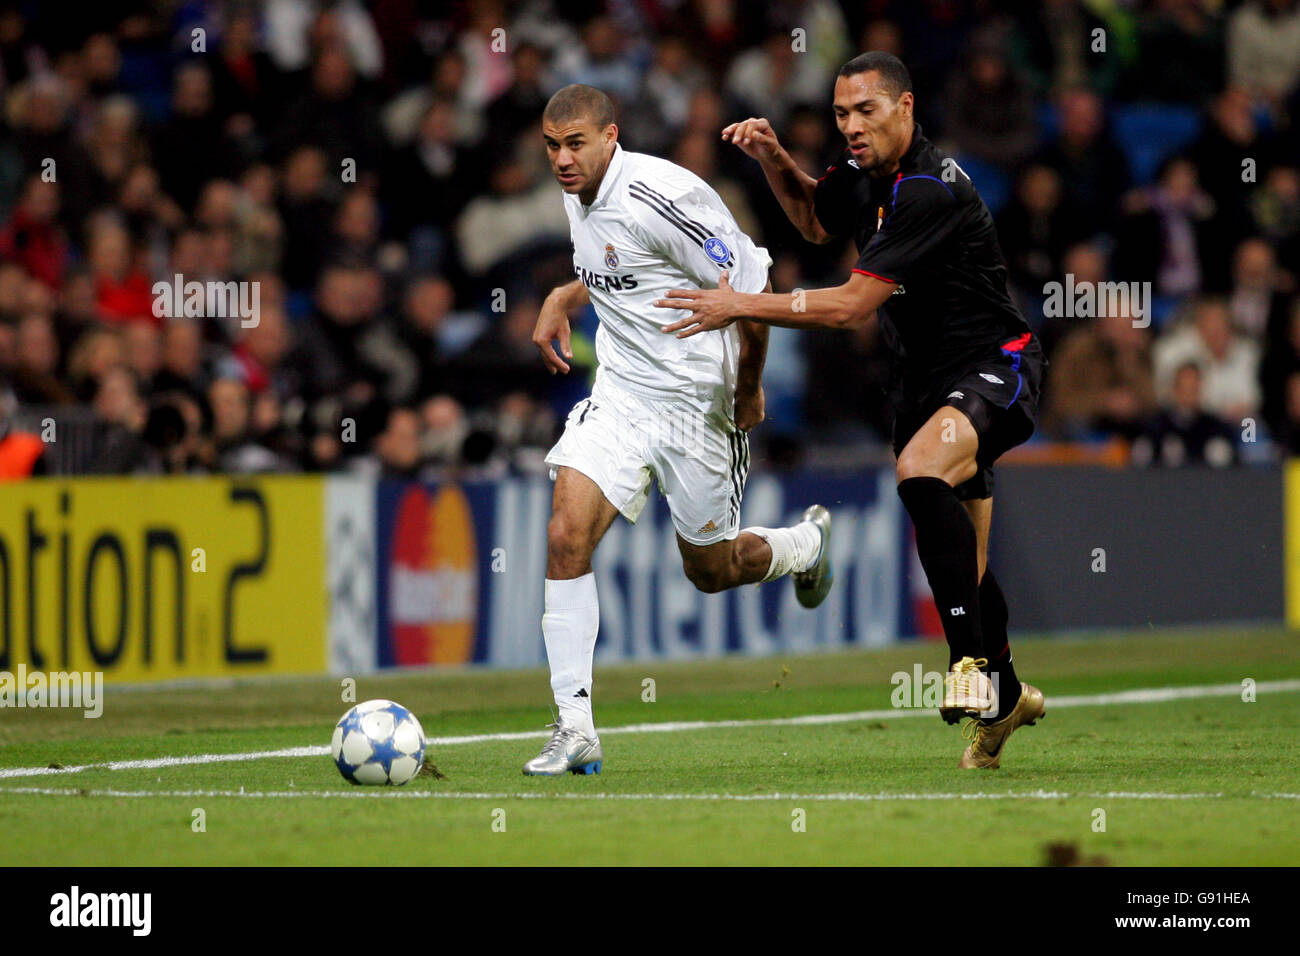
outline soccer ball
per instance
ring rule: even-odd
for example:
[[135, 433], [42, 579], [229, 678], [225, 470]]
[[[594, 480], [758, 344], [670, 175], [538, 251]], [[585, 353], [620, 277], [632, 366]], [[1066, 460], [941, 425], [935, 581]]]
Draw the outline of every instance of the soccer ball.
[[356, 784], [377, 785], [403, 785], [415, 777], [423, 762], [425, 739], [422, 728], [416, 717], [404, 707], [390, 700], [377, 699], [360, 703], [349, 710], [336, 725], [331, 744], [331, 753], [340, 772], [348, 780]]

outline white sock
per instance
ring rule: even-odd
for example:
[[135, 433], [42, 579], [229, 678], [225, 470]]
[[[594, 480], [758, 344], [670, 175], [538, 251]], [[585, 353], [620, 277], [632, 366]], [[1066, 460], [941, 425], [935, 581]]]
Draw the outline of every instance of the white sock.
[[593, 659], [599, 624], [599, 609], [594, 572], [575, 579], [545, 581], [545, 610], [542, 620], [542, 628], [551, 674], [551, 684], [561, 720], [591, 736], [595, 735], [590, 695], [593, 681]]
[[814, 565], [820, 556], [821, 532], [813, 522], [805, 521], [791, 528], [776, 528], [748, 527], [742, 531], [754, 534], [768, 542], [772, 552], [772, 559], [767, 574], [759, 583], [771, 581], [793, 571], [806, 571]]

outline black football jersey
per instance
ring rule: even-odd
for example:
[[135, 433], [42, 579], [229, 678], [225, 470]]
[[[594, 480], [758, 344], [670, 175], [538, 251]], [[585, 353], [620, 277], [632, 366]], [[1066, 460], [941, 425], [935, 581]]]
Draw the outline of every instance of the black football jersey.
[[893, 176], [875, 178], [860, 170], [847, 150], [819, 181], [814, 195], [815, 213], [828, 234], [853, 236], [861, 257], [854, 271], [896, 283], [898, 287], [879, 312], [882, 340], [900, 364], [904, 390], [914, 393], [938, 386], [960, 368], [1031, 330], [1007, 292], [1007, 269], [998, 242], [992, 217], [968, 176], [923, 135], [919, 124], [914, 126], [912, 143]]

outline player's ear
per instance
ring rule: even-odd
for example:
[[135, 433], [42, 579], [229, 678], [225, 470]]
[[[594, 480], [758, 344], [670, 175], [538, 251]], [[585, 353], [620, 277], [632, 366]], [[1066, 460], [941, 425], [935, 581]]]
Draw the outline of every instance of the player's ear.
[[907, 116], [911, 116], [914, 108], [914, 94], [910, 91], [905, 91], [900, 94], [898, 102], [900, 110]]
[[611, 123], [601, 132], [606, 146], [612, 148], [613, 144], [617, 142], [619, 130], [616, 124]]

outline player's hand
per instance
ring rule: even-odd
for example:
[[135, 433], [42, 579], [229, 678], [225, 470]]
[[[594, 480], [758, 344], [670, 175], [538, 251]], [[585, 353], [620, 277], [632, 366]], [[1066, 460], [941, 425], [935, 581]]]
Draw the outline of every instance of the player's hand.
[[570, 323], [567, 313], [548, 297], [542, 305], [532, 339], [533, 343], [537, 346], [548, 369], [553, 375], [557, 372], [568, 374], [570, 367], [556, 352], [553, 343], [557, 340], [565, 358], [569, 359], [573, 357], [570, 345]]
[[765, 419], [765, 394], [760, 384], [752, 387], [738, 387], [736, 392], [734, 406], [734, 421], [738, 429], [747, 432]]
[[660, 328], [666, 334], [676, 333], [680, 340], [700, 333], [723, 329], [735, 322], [740, 316], [735, 310], [736, 295], [729, 284], [728, 273], [724, 271], [719, 278], [719, 284], [716, 290], [693, 289], [689, 290], [671, 290], [665, 294], [667, 298], [655, 300], [656, 307], [691, 311], [691, 316]]
[[768, 120], [764, 118], [751, 118], [730, 125], [722, 129], [722, 141], [731, 142], [739, 148], [748, 156], [762, 163], [773, 159], [780, 154], [782, 148]]

